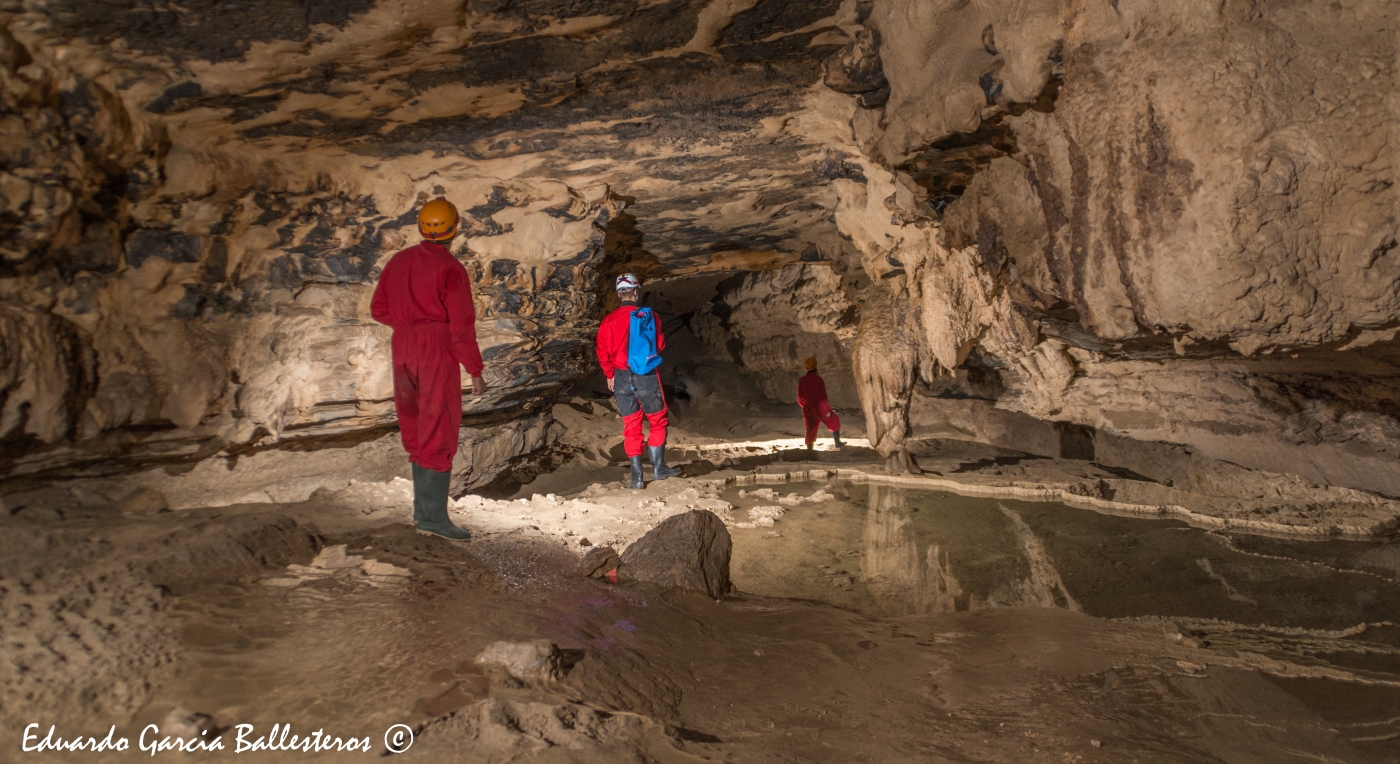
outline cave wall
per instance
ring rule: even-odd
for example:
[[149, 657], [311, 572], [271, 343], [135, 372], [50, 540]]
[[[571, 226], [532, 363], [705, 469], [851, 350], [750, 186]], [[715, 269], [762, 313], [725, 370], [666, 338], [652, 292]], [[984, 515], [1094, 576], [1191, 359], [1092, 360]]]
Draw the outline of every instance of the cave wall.
[[[348, 448], [394, 434], [387, 329], [368, 319], [368, 301], [379, 271], [396, 249], [415, 243], [414, 211], [424, 199], [446, 193], [465, 213], [456, 253], [472, 272], [489, 395], [464, 401], [465, 417], [455, 490], [487, 483], [495, 466], [553, 442], [547, 414], [552, 396], [591, 368], [591, 340], [601, 309], [597, 279], [625, 266], [655, 276], [781, 265], [838, 239], [824, 211], [827, 183], [843, 166], [782, 129], [798, 88], [819, 78], [822, 58], [841, 43], [842, 2], [472, 2], [382, 0], [342, 4], [282, 0], [267, 5], [205, 4], [183, 9], [26, 2], [0, 4], [0, 297], [0, 476], [62, 476], [163, 467], [176, 472], [213, 455], [235, 473], [255, 455]], [[287, 492], [301, 494], [309, 483], [289, 472]]]
[[1386, 3], [1160, 3], [1132, 2], [932, 3], [880, 0], [863, 23], [878, 46], [852, 44], [828, 65], [829, 92], [811, 94], [809, 114], [846, 114], [845, 144], [861, 151], [864, 182], [838, 179], [835, 222], [861, 254], [861, 263], [893, 308], [856, 341], [856, 359], [868, 416], [893, 435], [906, 428], [914, 390], [970, 362], [997, 370], [1003, 384], [995, 406], [1044, 420], [1088, 425], [1110, 435], [1177, 444], [1215, 459], [1393, 494], [1400, 491], [1395, 455], [1397, 358], [1392, 342], [1400, 316], [1397, 300], [1394, 9]]
[[717, 284], [715, 297], [689, 317], [688, 326], [715, 360], [731, 360], [753, 379], [768, 398], [795, 403], [799, 378], [805, 374], [804, 360], [816, 356], [832, 405], [838, 408], [859, 408], [860, 402], [850, 360], [859, 318], [855, 285], [849, 284], [831, 263], [806, 263], [734, 276]]
[[388, 329], [368, 319], [368, 304], [379, 270], [395, 250], [416, 243], [415, 206], [447, 189], [470, 217], [456, 250], [472, 272], [487, 380], [495, 389], [486, 399], [464, 401], [468, 424], [500, 412], [536, 408], [584, 368], [587, 327], [597, 319], [594, 290], [607, 224], [624, 206], [603, 183], [576, 189], [555, 180], [501, 180], [484, 168], [459, 162], [392, 161], [331, 151], [289, 154], [184, 142], [158, 116], [132, 110], [101, 84], [40, 56], [5, 34], [6, 184], [7, 203], [0, 331], [5, 356], [0, 437], [6, 443], [3, 472], [14, 475], [69, 468], [121, 469], [186, 460], [226, 448], [383, 430], [393, 424]]
[[[268, 160], [209, 150], [195, 160], [164, 156], [165, 185], [115, 204], [128, 230], [111, 263], [71, 274], [71, 250], [59, 243], [81, 211], [61, 217], [47, 249], [11, 264], [2, 332], [8, 352], [19, 356], [6, 389], [3, 428], [12, 473], [35, 471], [86, 461], [160, 462], [231, 444], [252, 445], [289, 438], [324, 438], [393, 424], [388, 330], [368, 318], [368, 303], [380, 268], [394, 252], [417, 241], [413, 215], [421, 201], [450, 187], [455, 201], [473, 216], [456, 249], [472, 273], [479, 317], [478, 332], [492, 392], [485, 400], [464, 402], [468, 419], [545, 400], [583, 368], [587, 327], [596, 320], [594, 289], [607, 222], [623, 207], [603, 184], [577, 189], [556, 181], [499, 181], [467, 166], [424, 168], [422, 173], [392, 172], [381, 162], [321, 156]], [[98, 216], [110, 211], [98, 200], [77, 198]]]
[[[875, 447], [901, 467], [904, 440], [920, 428], [967, 420], [969, 437], [1001, 437], [1000, 411], [1053, 427], [1092, 427], [1105, 443], [1136, 440], [1323, 482], [1400, 494], [1396, 258], [1395, 11], [1385, 2], [1066, 0], [740, 0], [320, 3], [204, 4], [182, 9], [15, 0], [0, 9], [0, 476], [114, 471], [362, 444], [393, 433], [386, 330], [367, 319], [367, 298], [386, 257], [413, 241], [413, 210], [423, 199], [445, 192], [464, 209], [467, 234], [457, 251], [474, 275], [491, 395], [465, 401], [464, 454], [504, 463], [551, 441], [547, 410], [553, 393], [589, 372], [592, 329], [611, 292], [597, 285], [628, 269], [654, 280], [713, 278], [715, 299], [682, 311], [705, 351], [740, 363], [769, 396], [790, 399], [803, 357], [818, 355], [838, 406], [862, 406]], [[975, 373], [978, 390], [948, 397], [947, 379]], [[462, 462], [458, 490], [490, 472]]]

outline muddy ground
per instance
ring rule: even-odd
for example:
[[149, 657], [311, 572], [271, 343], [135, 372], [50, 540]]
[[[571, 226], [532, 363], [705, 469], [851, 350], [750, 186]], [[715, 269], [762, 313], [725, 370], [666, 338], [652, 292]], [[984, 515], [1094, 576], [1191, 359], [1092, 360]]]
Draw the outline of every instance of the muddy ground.
[[[918, 454], [922, 476], [886, 476], [876, 455], [858, 446], [813, 454], [789, 448], [798, 431], [777, 412], [750, 411], [744, 423], [680, 428], [672, 448], [688, 475], [633, 492], [621, 487], [610, 413], [579, 401], [556, 414], [574, 433], [556, 469], [454, 501], [453, 517], [478, 534], [470, 544], [451, 544], [412, 533], [405, 480], [357, 483], [298, 502], [155, 512], [102, 502], [93, 483], [68, 485], [66, 506], [35, 499], [0, 518], [0, 572], [5, 652], [0, 747], [6, 760], [107, 761], [114, 753], [22, 752], [26, 724], [37, 738], [127, 737], [134, 760], [147, 724], [174, 740], [220, 740], [224, 749], [190, 754], [190, 760], [342, 760], [386, 753], [385, 732], [402, 723], [415, 735], [406, 755], [424, 761], [1047, 761], [1158, 762], [1395, 761], [1400, 752], [1400, 557], [1386, 531], [1347, 540], [1334, 535], [1339, 521], [1387, 523], [1385, 501], [1307, 502], [1279, 498], [1165, 496], [1172, 489], [1087, 463], [1029, 458], [975, 444], [927, 442]], [[581, 553], [600, 544], [621, 548], [669, 515], [698, 508], [719, 513], [732, 533], [734, 592], [726, 599], [583, 578], [574, 570]], [[475, 659], [490, 642], [547, 639], [563, 650], [563, 679], [525, 683]], [[272, 731], [278, 723], [295, 733], [369, 741], [370, 753], [235, 751]], [[1246, 520], [1282, 517], [1296, 533], [1251, 533]]]

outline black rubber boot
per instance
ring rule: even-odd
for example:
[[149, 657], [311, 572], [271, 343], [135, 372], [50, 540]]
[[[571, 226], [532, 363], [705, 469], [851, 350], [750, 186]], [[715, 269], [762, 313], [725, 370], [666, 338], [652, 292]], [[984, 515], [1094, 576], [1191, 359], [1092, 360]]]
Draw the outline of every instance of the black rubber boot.
[[665, 445], [660, 446], [649, 446], [648, 451], [653, 467], [653, 475], [656, 480], [662, 480], [671, 477], [681, 476], [682, 472], [680, 468], [668, 467], [665, 462]]
[[815, 443], [809, 442], [805, 445], [807, 452], [811, 453], [815, 451], [814, 444]]
[[450, 471], [440, 472], [413, 464], [414, 506], [414, 521], [418, 534], [436, 536], [454, 541], [468, 541], [471, 536], [470, 532], [454, 525], [448, 517], [447, 508], [449, 496], [451, 476]]
[[840, 431], [834, 431], [833, 434], [834, 444], [837, 449], [843, 448], [845, 444], [840, 440]]
[[630, 457], [630, 468], [631, 468], [629, 489], [643, 489], [645, 486], [643, 468], [643, 459], [641, 455]]

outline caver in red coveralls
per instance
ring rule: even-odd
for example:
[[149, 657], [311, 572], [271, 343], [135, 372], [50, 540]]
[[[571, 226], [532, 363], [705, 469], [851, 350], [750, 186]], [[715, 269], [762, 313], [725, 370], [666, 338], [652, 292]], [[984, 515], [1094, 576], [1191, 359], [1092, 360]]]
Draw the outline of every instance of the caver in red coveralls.
[[814, 369], [809, 371], [799, 380], [798, 391], [798, 402], [801, 407], [805, 426], [805, 440], [809, 447], [816, 441], [819, 424], [824, 423], [833, 434], [840, 434], [840, 419], [830, 406], [823, 378]]
[[[624, 448], [629, 459], [643, 454], [643, 418], [649, 425], [650, 431], [645, 445], [653, 447], [665, 446], [668, 426], [667, 408], [658, 372], [642, 375], [633, 375], [628, 364], [628, 342], [632, 314], [640, 307], [634, 302], [626, 301], [603, 319], [598, 332], [596, 352], [600, 364], [606, 377], [614, 382], [614, 390], [624, 424]], [[664, 350], [665, 343], [658, 318], [657, 323], [657, 351]]]
[[397, 253], [384, 268], [371, 303], [372, 317], [393, 328], [392, 347], [395, 404], [403, 443], [413, 463], [438, 472], [449, 472], [458, 444], [462, 412], [461, 366], [473, 377], [480, 377], [484, 366], [476, 339], [475, 314], [468, 273], [445, 245], [426, 241]]

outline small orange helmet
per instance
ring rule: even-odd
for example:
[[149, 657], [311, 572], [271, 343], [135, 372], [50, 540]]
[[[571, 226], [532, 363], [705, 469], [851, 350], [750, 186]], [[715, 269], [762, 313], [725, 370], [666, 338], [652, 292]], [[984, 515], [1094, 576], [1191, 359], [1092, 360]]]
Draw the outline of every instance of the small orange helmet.
[[424, 204], [418, 215], [418, 224], [421, 235], [424, 239], [432, 241], [447, 241], [454, 237], [458, 230], [460, 218], [457, 208], [444, 198], [438, 197]]

